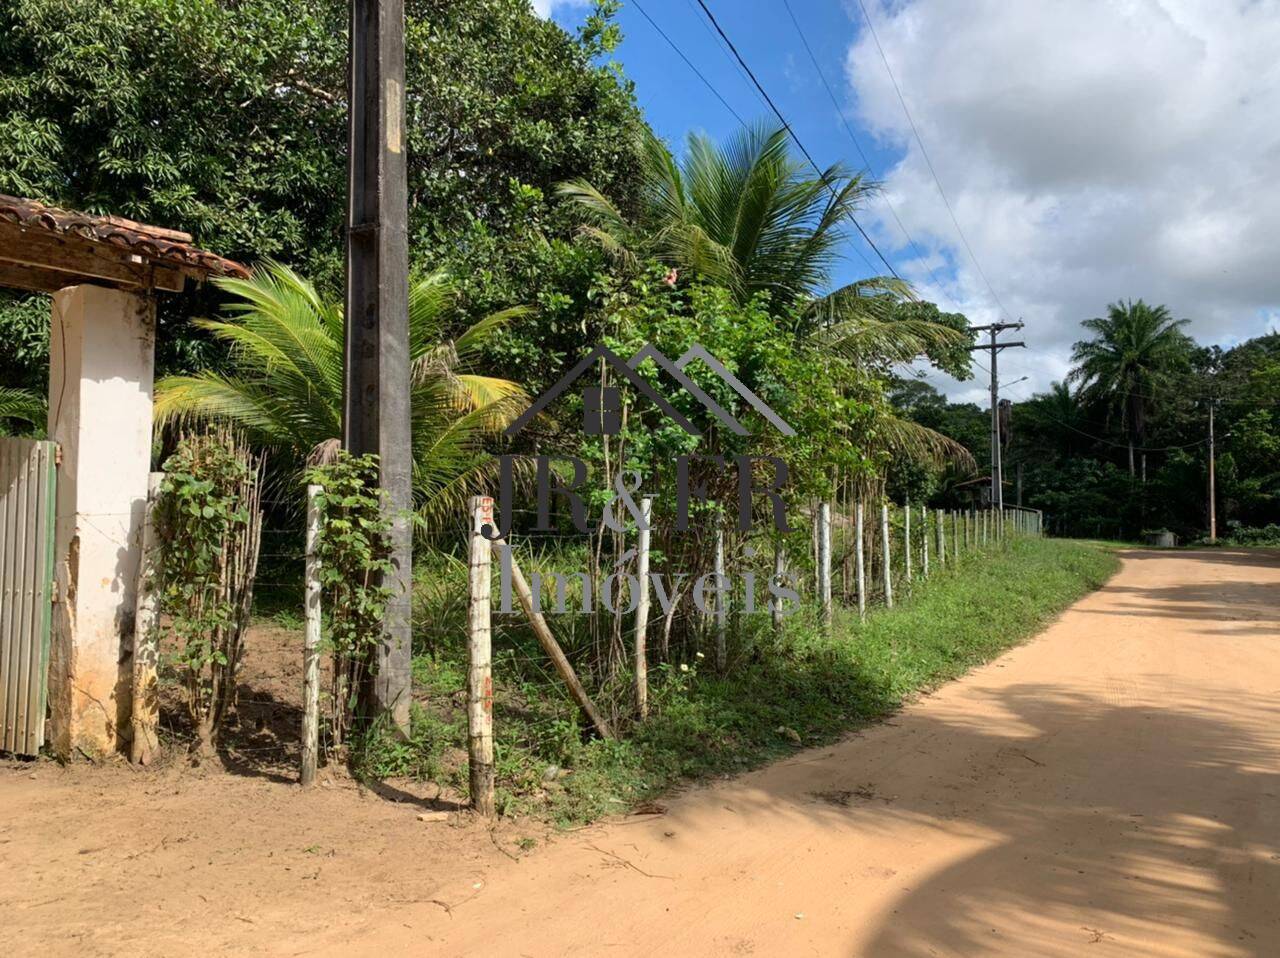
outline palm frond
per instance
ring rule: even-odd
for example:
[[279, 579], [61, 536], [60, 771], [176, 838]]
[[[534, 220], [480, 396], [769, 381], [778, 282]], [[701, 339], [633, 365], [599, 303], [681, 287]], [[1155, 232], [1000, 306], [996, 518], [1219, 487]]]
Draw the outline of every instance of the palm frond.
[[0, 387], [0, 430], [4, 425], [4, 421], [10, 419], [20, 420], [34, 426], [41, 426], [45, 421], [47, 414], [45, 401], [34, 393], [12, 388]]
[[927, 465], [939, 468], [951, 465], [963, 472], [973, 472], [976, 468], [976, 462], [972, 454], [965, 446], [937, 431], [908, 419], [886, 412], [879, 422], [879, 432], [887, 450], [896, 455]]

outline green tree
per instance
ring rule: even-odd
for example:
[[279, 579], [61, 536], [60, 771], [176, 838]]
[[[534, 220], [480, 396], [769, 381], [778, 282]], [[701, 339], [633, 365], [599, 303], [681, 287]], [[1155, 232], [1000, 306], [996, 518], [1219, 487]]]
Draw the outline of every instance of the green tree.
[[[190, 232], [202, 246], [249, 263], [263, 256], [291, 264], [331, 294], [341, 283], [346, 180], [347, 0], [236, 0], [17, 0], [0, 6], [0, 190], [90, 212], [113, 213]], [[582, 313], [599, 258], [569, 247], [574, 225], [553, 193], [556, 182], [581, 175], [607, 187], [625, 210], [633, 209], [636, 130], [643, 125], [629, 85], [606, 60], [619, 39], [612, 0], [598, 4], [576, 37], [533, 13], [526, 0], [408, 0], [406, 7], [406, 126], [412, 263], [419, 268], [446, 268], [477, 314], [517, 301], [551, 308], [554, 320]], [[222, 355], [187, 318], [216, 309], [215, 293], [169, 299], [161, 305], [158, 365], [162, 373], [216, 366]], [[504, 364], [527, 373], [555, 363], [564, 343], [546, 327], [512, 330]], [[26, 328], [27, 313], [0, 304], [0, 382], [38, 388], [43, 381], [40, 357], [24, 350], [12, 379], [7, 374], [9, 330]]]
[[1103, 400], [1118, 413], [1128, 441], [1128, 465], [1130, 477], [1135, 474], [1135, 448], [1145, 441], [1148, 413], [1153, 402], [1160, 392], [1168, 387], [1176, 373], [1187, 368], [1192, 343], [1180, 329], [1190, 321], [1174, 319], [1166, 306], [1149, 306], [1142, 299], [1109, 304], [1106, 316], [1084, 320], [1081, 325], [1094, 334], [1092, 339], [1079, 341], [1073, 346], [1072, 360], [1075, 364], [1068, 378], [1080, 383], [1087, 397]]
[[[231, 370], [164, 377], [156, 386], [156, 415], [159, 422], [191, 418], [227, 421], [244, 430], [255, 444], [281, 452], [294, 467], [333, 460], [340, 442], [343, 386], [343, 314], [340, 306], [322, 297], [310, 283], [285, 266], [268, 263], [248, 280], [217, 280], [219, 286], [233, 297], [224, 320], [199, 320], [202, 327], [231, 348]], [[489, 337], [526, 311], [518, 307], [489, 315], [451, 339], [444, 338], [454, 314], [455, 289], [445, 274], [435, 273], [411, 285], [409, 297], [412, 435], [416, 499], [421, 514], [429, 521], [461, 506], [487, 476], [491, 460], [483, 448], [485, 440], [504, 428], [528, 402], [523, 390], [516, 383], [468, 371]]]
[[[814, 175], [789, 152], [788, 134], [782, 129], [759, 126], [741, 131], [722, 146], [698, 134], [691, 135], [681, 162], [651, 130], [641, 132], [640, 213], [630, 217], [598, 186], [581, 179], [565, 183], [560, 191], [579, 205], [586, 221], [583, 231], [611, 255], [632, 268], [655, 261], [669, 267], [668, 283], [676, 284], [682, 276], [726, 287], [741, 305], [763, 298], [778, 323], [791, 332], [793, 349], [802, 346], [845, 366], [850, 389], [869, 372], [887, 375], [892, 367], [933, 351], [938, 355], [967, 343], [965, 335], [932, 315], [902, 313], [897, 306], [911, 291], [903, 281], [875, 276], [830, 291], [831, 275], [845, 245], [855, 212], [876, 187], [836, 165]], [[878, 428], [865, 432], [879, 450], [933, 458], [964, 453], [948, 440], [894, 414], [890, 405], [880, 402]]]

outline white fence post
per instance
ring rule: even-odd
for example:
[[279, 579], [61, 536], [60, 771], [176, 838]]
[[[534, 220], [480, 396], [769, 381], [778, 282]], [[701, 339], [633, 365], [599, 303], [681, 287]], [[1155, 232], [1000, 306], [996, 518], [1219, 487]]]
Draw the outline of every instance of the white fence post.
[[135, 600], [135, 624], [132, 687], [130, 761], [135, 764], [149, 765], [160, 751], [157, 732], [159, 704], [157, 670], [159, 660], [158, 639], [158, 556], [153, 522], [154, 510], [164, 476], [163, 472], [153, 472], [149, 474], [148, 490], [141, 533], [139, 574]]
[[883, 570], [883, 582], [886, 607], [893, 608], [893, 600], [891, 570], [891, 552], [888, 505], [882, 503], [881, 512], [881, 533], [883, 556], [882, 566]]
[[641, 501], [641, 519], [638, 530], [637, 553], [637, 575], [639, 594], [637, 601], [634, 645], [635, 693], [637, 715], [642, 719], [646, 718], [648, 714], [647, 649], [647, 630], [650, 602], [649, 575], [650, 553], [650, 525], [652, 513], [652, 497], [644, 497]]
[[926, 580], [929, 575], [929, 536], [928, 511], [927, 506], [921, 505], [921, 528], [922, 548], [921, 552], [922, 564], [922, 575]]
[[480, 816], [493, 817], [495, 810], [494, 788], [492, 667], [491, 660], [491, 544], [481, 531], [485, 525], [493, 525], [493, 498], [476, 496], [470, 499], [471, 525], [469, 543], [468, 671], [467, 678], [468, 752], [472, 806]]
[[725, 547], [723, 522], [718, 519], [715, 534], [714, 561], [713, 571], [716, 577], [715, 605], [713, 615], [713, 625], [715, 637], [715, 664], [718, 672], [723, 673], [727, 665], [727, 614], [726, 596], [720, 587], [725, 581]]
[[824, 625], [830, 626], [832, 618], [832, 585], [831, 580], [832, 568], [831, 533], [831, 513], [829, 501], [825, 500], [819, 504], [818, 517], [818, 553], [819, 575], [819, 597]]
[[317, 772], [319, 744], [319, 701], [321, 622], [321, 570], [318, 550], [321, 519], [319, 500], [323, 490], [320, 485], [310, 484], [307, 488], [307, 503], [305, 545], [305, 624], [303, 650], [304, 668], [303, 697], [303, 716], [300, 781], [306, 787], [314, 784]]
[[905, 580], [906, 586], [909, 590], [911, 586], [912, 574], [911, 521], [911, 509], [909, 499], [904, 502], [903, 516], [904, 522], [904, 558]]
[[865, 618], [866, 610], [866, 586], [864, 540], [864, 504], [860, 499], [855, 506], [855, 566], [858, 608], [860, 618]]
[[[773, 580], [776, 586], [781, 586], [786, 578], [786, 563], [784, 541], [780, 538], [776, 538], [774, 545]], [[771, 615], [773, 628], [776, 633], [782, 632], [783, 623], [782, 600], [775, 598], [771, 600]]]

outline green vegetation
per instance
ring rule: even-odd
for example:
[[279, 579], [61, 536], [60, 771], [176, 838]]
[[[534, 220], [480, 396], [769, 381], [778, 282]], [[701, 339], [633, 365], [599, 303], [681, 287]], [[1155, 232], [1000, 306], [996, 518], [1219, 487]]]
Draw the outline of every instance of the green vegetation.
[[[1188, 543], [1207, 536], [1208, 417], [1210, 404], [1215, 406], [1218, 535], [1228, 541], [1263, 543], [1268, 536], [1257, 532], [1280, 519], [1280, 333], [1259, 337], [1227, 350], [1200, 346], [1183, 333], [1166, 308], [1138, 301], [1111, 305], [1106, 316], [1082, 323], [1089, 336], [1075, 345], [1076, 364], [1066, 383], [1054, 383], [1048, 391], [1014, 403], [1003, 430], [1006, 502], [1014, 500], [1016, 478], [1021, 469], [1024, 505], [1045, 511], [1056, 534], [1137, 540], [1145, 531], [1166, 528]], [[907, 381], [895, 385], [891, 396], [900, 413], [976, 451], [982, 472], [988, 469], [989, 412], [971, 404], [950, 404], [926, 383]], [[973, 494], [960, 484], [966, 476], [906, 464], [893, 470], [889, 489], [894, 495], [933, 496], [941, 503], [960, 504]]]
[[6, 435], [11, 420], [18, 420], [26, 427], [40, 427], [45, 415], [45, 404], [42, 398], [24, 390], [0, 387], [0, 436]]
[[[159, 424], [192, 419], [226, 421], [245, 431], [251, 439], [300, 471], [304, 463], [331, 461], [341, 441], [344, 324], [342, 306], [324, 299], [311, 284], [287, 267], [268, 262], [250, 279], [217, 281], [232, 298], [224, 321], [199, 320], [196, 324], [229, 346], [229, 371], [208, 370], [163, 378], [156, 386], [156, 417]], [[470, 372], [475, 359], [496, 334], [528, 311], [517, 307], [489, 315], [447, 340], [445, 331], [456, 322], [456, 288], [446, 276], [436, 273], [412, 283], [409, 293], [409, 357], [413, 367], [410, 404], [417, 505], [424, 516], [437, 519], [452, 509], [455, 515], [488, 472], [483, 442], [498, 432], [528, 403], [524, 390], [514, 382]]]
[[165, 462], [165, 476], [156, 501], [154, 522], [158, 548], [158, 606], [176, 650], [172, 664], [184, 683], [187, 712], [198, 736], [197, 749], [208, 756], [215, 750], [223, 720], [237, 697], [237, 671], [249, 622], [262, 526], [260, 499], [262, 459], [227, 429], [182, 438], [173, 454]]
[[[616, 0], [597, 0], [575, 36], [533, 13], [526, 0], [407, 0], [406, 157], [408, 163], [413, 461], [420, 534], [415, 546], [416, 698], [412, 741], [398, 742], [354, 721], [351, 708], [383, 600], [371, 575], [384, 561], [368, 472], [336, 455], [342, 429], [342, 247], [345, 201], [346, 1], [19, 0], [0, 11], [0, 190], [82, 210], [116, 213], [193, 233], [197, 243], [255, 266], [255, 275], [162, 300], [158, 323], [157, 458], [190, 422], [238, 430], [268, 463], [270, 578], [283, 581], [258, 609], [292, 623], [300, 606], [301, 481], [311, 465], [331, 487], [325, 553], [332, 674], [330, 731], [365, 775], [413, 772], [461, 783], [466, 593], [462, 504], [469, 494], [494, 492], [497, 455], [575, 456], [589, 472], [582, 493], [594, 520], [620, 480], [637, 473], [655, 502], [652, 572], [688, 580], [671, 616], [651, 619], [652, 720], [637, 725], [623, 613], [558, 616], [554, 628], [583, 684], [622, 735], [590, 740], [537, 645], [515, 618], [502, 623], [496, 643], [498, 768], [507, 810], [544, 809], [564, 822], [598, 816], [686, 777], [755, 764], [800, 742], [827, 740], [1018, 640], [1105, 574], [1111, 559], [1090, 547], [1032, 540], [939, 574], [899, 608], [856, 623], [839, 607], [833, 635], [819, 627], [811, 593], [813, 518], [825, 502], [840, 527], [838, 604], [850, 602], [849, 518], [857, 506], [956, 504], [987, 438], [980, 415], [897, 379], [901, 367], [918, 360], [967, 379], [972, 336], [964, 315], [942, 313], [892, 276], [835, 284], [854, 219], [877, 186], [840, 167], [810, 172], [779, 129], [761, 125], [721, 144], [695, 135], [678, 154], [650, 131], [616, 62]], [[1063, 388], [1042, 411], [1139, 446], [1171, 441], [1195, 421], [1171, 385], [1175, 369], [1227, 371], [1228, 357], [1187, 356], [1175, 323], [1138, 302], [1115, 321], [1153, 320], [1139, 364], [1106, 358], [1107, 326], [1097, 348], [1081, 348], [1084, 399]], [[650, 360], [638, 367], [702, 433], [697, 438], [624, 389], [617, 430], [583, 436], [583, 396], [573, 390], [511, 439], [502, 434], [515, 415], [599, 342], [627, 358], [649, 343], [673, 359], [700, 344], [795, 430], [774, 428], [719, 374], [695, 361], [685, 373], [746, 430], [725, 429]], [[1075, 434], [1049, 429], [1015, 437], [1008, 461], [1026, 461], [1031, 504], [1074, 515], [1056, 495], [1086, 497], [1104, 515], [1138, 495], [1105, 455], [1081, 459]], [[711, 570], [721, 524], [729, 573], [767, 579], [776, 545], [805, 604], [777, 637], [764, 615], [734, 612], [714, 670], [705, 617], [689, 612], [691, 583]], [[533, 539], [527, 463], [516, 467], [517, 517], [512, 535], [529, 567], [581, 571], [596, 587], [633, 561], [634, 529], [623, 523], [579, 536], [562, 512]], [[1226, 450], [1222, 475], [1239, 517], [1265, 512], [1278, 490], [1262, 462], [1277, 445], [1275, 405], [1239, 407], [1223, 415], [1250, 444]], [[4, 386], [39, 394], [47, 379], [48, 302], [0, 298], [0, 373]], [[788, 531], [763, 532], [775, 517], [764, 495], [754, 497], [753, 531], [725, 519], [740, 486], [734, 456], [772, 457], [743, 467], [747, 487], [760, 467], [785, 465]], [[677, 530], [671, 510], [681, 454], [697, 495], [689, 530]], [[1274, 351], [1248, 369], [1240, 395], [1280, 390]], [[18, 393], [3, 394], [0, 429], [39, 412]], [[1193, 469], [1169, 453], [1157, 480], [1193, 489]], [[619, 379], [604, 365], [589, 378], [603, 397]], [[872, 539], [868, 564], [905, 573]], [[1161, 520], [1142, 507], [1135, 526]], [[894, 542], [907, 531], [895, 509]]]
[[[909, 696], [956, 677], [1033, 634], [1071, 602], [1104, 582], [1118, 564], [1107, 548], [1064, 540], [1014, 539], [1006, 549], [964, 559], [959, 570], [938, 571], [894, 610], [876, 610], [860, 625], [855, 613], [840, 612], [832, 636], [827, 638], [804, 611], [787, 620], [784, 637], [775, 639], [764, 624], [750, 632], [753, 646], [729, 675], [717, 676], [705, 665], [664, 666], [655, 680], [652, 717], [619, 741], [588, 740], [527, 632], [510, 617], [494, 617], [502, 625], [495, 640], [495, 722], [500, 810], [508, 814], [538, 814], [566, 825], [624, 811], [688, 778], [745, 770], [805, 745], [822, 744], [899, 707]], [[358, 770], [367, 776], [415, 775], [445, 781], [465, 792], [465, 715], [456, 691], [464, 685], [465, 663], [462, 642], [438, 637], [459, 634], [455, 621], [465, 614], [465, 584], [443, 563], [420, 577], [416, 626], [431, 644], [414, 660], [419, 702], [415, 705], [412, 741], [403, 744], [378, 737], [364, 753]]]
[[348, 730], [352, 727], [379, 639], [379, 631], [392, 591], [381, 578], [392, 570], [385, 539], [391, 520], [382, 513], [377, 489], [377, 458], [373, 456], [354, 457], [343, 451], [329, 463], [308, 469], [307, 481], [321, 487], [314, 504], [320, 515], [316, 547], [322, 610], [327, 608], [325, 639], [331, 661], [327, 737], [332, 755], [343, 755]]

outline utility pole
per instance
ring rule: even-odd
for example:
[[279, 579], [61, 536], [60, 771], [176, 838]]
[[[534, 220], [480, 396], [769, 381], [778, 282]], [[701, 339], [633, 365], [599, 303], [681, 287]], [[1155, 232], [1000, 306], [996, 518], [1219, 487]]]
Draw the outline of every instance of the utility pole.
[[407, 174], [404, 146], [404, 0], [350, 0], [348, 218], [347, 224], [343, 430], [344, 445], [353, 455], [376, 454], [385, 513], [390, 521], [390, 571], [383, 580], [391, 590], [371, 684], [364, 691], [366, 712], [388, 716], [402, 733], [408, 734], [411, 674], [410, 597], [412, 549], [412, 480], [408, 327]]
[[1209, 539], [1211, 543], [1217, 541], [1216, 528], [1215, 452], [1215, 401], [1211, 399], [1209, 403], [1208, 430], [1208, 501]]
[[969, 350], [978, 350], [989, 351], [991, 357], [990, 366], [991, 438], [991, 498], [993, 508], [1003, 509], [1003, 490], [999, 414], [998, 353], [1004, 348], [1025, 347], [1025, 341], [998, 342], [998, 336], [1001, 331], [1012, 329], [1022, 329], [1024, 325], [1021, 320], [1016, 323], [995, 323], [983, 326], [970, 327], [972, 332], [989, 332], [989, 343], [971, 345]]

